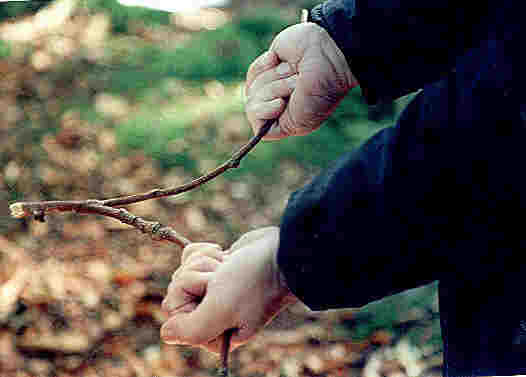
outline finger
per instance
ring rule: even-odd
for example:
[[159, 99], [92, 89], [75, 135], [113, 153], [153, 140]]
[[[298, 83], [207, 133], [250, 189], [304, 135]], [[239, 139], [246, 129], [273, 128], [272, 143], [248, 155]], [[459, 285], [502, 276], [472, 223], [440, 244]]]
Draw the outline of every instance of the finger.
[[312, 131], [313, 129], [303, 126], [294, 119], [292, 110], [288, 106], [266, 135], [264, 139], [270, 141], [275, 140], [279, 140], [287, 137], [294, 136], [299, 136], [306, 135]]
[[204, 272], [214, 272], [221, 264], [221, 262], [214, 258], [205, 255], [201, 255], [193, 254], [185, 264], [185, 269], [188, 269], [189, 271]]
[[[224, 337], [221, 333], [218, 337], [213, 339], [206, 343], [199, 346], [199, 347], [204, 349], [209, 352], [216, 354], [218, 356], [220, 355], [223, 341]], [[230, 347], [229, 351], [232, 351], [232, 347]]]
[[251, 97], [254, 94], [258, 92], [261, 88], [270, 83], [279, 80], [289, 77], [297, 73], [297, 70], [294, 65], [290, 64], [287, 62], [283, 62], [275, 67], [267, 70], [256, 76], [252, 82], [246, 86], [246, 93], [247, 97]]
[[211, 258], [219, 262], [223, 262], [223, 255], [224, 257], [223, 251], [215, 248], [210, 248], [206, 249], [202, 249], [198, 251], [194, 252], [186, 257], [183, 266], [187, 266], [188, 264], [193, 263], [196, 259], [200, 259], [202, 257], [206, 257]]
[[247, 104], [247, 117], [255, 133], [257, 133], [259, 129], [265, 122], [265, 120], [278, 118], [284, 110], [286, 106], [286, 102], [283, 98], [278, 98], [267, 102], [253, 103]]
[[179, 273], [179, 277], [171, 281], [167, 289], [167, 297], [177, 296], [182, 294], [195, 296], [196, 299], [200, 299], [200, 297], [204, 295], [204, 291], [206, 290], [206, 285], [210, 279], [211, 273], [207, 272], [194, 271], [186, 269], [182, 269]]
[[293, 117], [293, 113], [290, 108], [287, 108], [280, 116], [273, 126], [269, 131], [266, 136], [266, 140], [279, 140], [287, 137], [294, 136], [300, 136], [300, 128], [298, 124]]
[[269, 50], [274, 51], [278, 58], [282, 61], [294, 62], [295, 63], [300, 61], [303, 57], [305, 49], [311, 42], [309, 35], [312, 31], [311, 29], [321, 28], [315, 24], [309, 23], [301, 23], [299, 24], [293, 25], [280, 32], [274, 39]]
[[203, 296], [205, 296], [207, 286], [213, 273], [192, 271], [183, 271], [180, 275], [178, 279], [171, 282], [168, 288], [167, 294], [162, 303], [163, 310], [171, 313], [179, 310], [188, 303], [197, 303], [201, 301]]
[[245, 87], [245, 92], [252, 84], [255, 78], [263, 72], [275, 66], [279, 63], [279, 59], [277, 55], [274, 51], [270, 50], [261, 55], [253, 61], [249, 68], [247, 72]]
[[[284, 112], [280, 114], [279, 119], [267, 135], [267, 140], [276, 140], [291, 136], [300, 136], [308, 134], [317, 128], [337, 104], [337, 102], [331, 103], [332, 99], [327, 96], [317, 95], [311, 95], [312, 89], [304, 87], [306, 79], [302, 81], [298, 80], [295, 88], [290, 97], [286, 108]], [[314, 77], [308, 80], [314, 80]]]
[[219, 302], [220, 298], [208, 294], [193, 312], [183, 312], [175, 313], [161, 328], [161, 337], [163, 341], [169, 344], [180, 344], [205, 345], [220, 336], [226, 329], [231, 327], [231, 321], [232, 315], [221, 310], [224, 306]]
[[224, 260], [226, 256], [224, 253], [219, 257], [216, 256], [212, 257], [205, 255], [195, 253], [189, 256], [186, 261], [184, 265], [180, 266], [172, 275], [172, 283], [179, 279], [181, 275], [186, 271], [209, 272], [214, 272]]
[[210, 256], [211, 257], [220, 260], [214, 256], [221, 256], [222, 249], [220, 245], [212, 243], [206, 243], [202, 242], [200, 243], [193, 243], [185, 247], [182, 254], [181, 260], [181, 264], [184, 264], [187, 259], [191, 254], [197, 253]]
[[257, 229], [246, 233], [241, 236], [238, 240], [234, 242], [231, 246], [225, 253], [230, 254], [260, 239], [270, 235], [270, 234], [275, 232], [279, 232], [279, 228], [274, 226], [266, 227]]
[[262, 87], [256, 92], [253, 93], [252, 97], [248, 99], [247, 103], [250, 102], [260, 102], [269, 101], [278, 98], [282, 98], [289, 97], [292, 93], [296, 86], [298, 75], [293, 75], [283, 79], [273, 81]]

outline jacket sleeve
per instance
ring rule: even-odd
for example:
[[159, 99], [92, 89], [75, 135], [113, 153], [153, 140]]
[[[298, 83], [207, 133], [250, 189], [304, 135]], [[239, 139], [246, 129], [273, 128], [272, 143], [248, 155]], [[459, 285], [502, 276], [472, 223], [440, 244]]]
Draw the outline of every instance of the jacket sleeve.
[[464, 53], [468, 48], [476, 46], [488, 33], [488, 24], [491, 24], [498, 3], [484, 0], [471, 4], [450, 0], [431, 1], [413, 0], [329, 0], [313, 8], [309, 15], [309, 20], [318, 24], [327, 30], [345, 55], [353, 73], [359, 82], [367, 102], [371, 104], [394, 99], [413, 92], [427, 84], [438, 80], [442, 74], [453, 68], [456, 58]]
[[[378, 299], [438, 280], [446, 259], [440, 255], [444, 224], [448, 221], [447, 210], [437, 193], [447, 196], [435, 179], [440, 176], [444, 182], [452, 182], [442, 174], [436, 174], [444, 160], [439, 152], [431, 154], [432, 149], [427, 144], [425, 165], [423, 159], [425, 142], [423, 134], [398, 127], [385, 128], [353, 151], [343, 156], [311, 182], [291, 195], [280, 226], [280, 243], [277, 256], [278, 265], [290, 290], [303, 302], [313, 310], [350, 307], [360, 307]], [[413, 103], [412, 110], [418, 112], [418, 107]]]

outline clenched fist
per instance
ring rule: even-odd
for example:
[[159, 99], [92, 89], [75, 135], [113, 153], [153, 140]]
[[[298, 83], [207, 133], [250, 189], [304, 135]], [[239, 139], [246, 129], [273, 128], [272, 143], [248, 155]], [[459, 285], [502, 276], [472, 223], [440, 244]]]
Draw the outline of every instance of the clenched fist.
[[181, 265], [175, 272], [163, 303], [163, 309], [170, 313], [170, 317], [161, 329], [161, 338], [167, 343], [199, 346], [216, 353], [220, 352], [221, 336], [226, 330], [232, 328], [236, 330], [232, 338], [232, 347], [237, 347], [248, 340], [286, 306], [297, 301], [287, 288], [282, 279], [276, 263], [276, 256], [279, 240], [279, 228], [271, 227], [248, 232], [237, 241], [224, 253], [219, 245], [204, 243], [194, 243], [184, 248]]
[[264, 139], [269, 140], [280, 139], [289, 136], [305, 135], [317, 129], [349, 91], [358, 84], [351, 71], [343, 54], [326, 31], [314, 23], [300, 23], [286, 29], [276, 36], [269, 50], [255, 60], [248, 70], [245, 90], [246, 98], [246, 114], [255, 134], [267, 119], [279, 119]]

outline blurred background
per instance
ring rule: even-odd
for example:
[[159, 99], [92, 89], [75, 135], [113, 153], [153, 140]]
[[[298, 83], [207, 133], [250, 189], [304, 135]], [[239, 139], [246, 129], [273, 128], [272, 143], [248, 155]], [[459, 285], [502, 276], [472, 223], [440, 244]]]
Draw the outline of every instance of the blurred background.
[[[312, 8], [314, 1], [234, 1], [152, 2], [159, 10], [135, 6], [138, 0], [62, 0], [56, 1], [0, 2], [0, 376], [39, 377], [57, 376], [204, 377], [217, 375], [219, 363], [215, 356], [195, 348], [163, 345], [159, 338], [159, 329], [166, 317], [159, 307], [173, 272], [178, 266], [181, 250], [175, 245], [154, 242], [136, 230], [108, 218], [71, 214], [48, 215], [45, 222], [10, 219], [8, 207], [13, 201], [106, 198], [179, 185], [222, 163], [252, 135], [243, 112], [242, 90], [246, 71], [252, 60], [264, 51], [277, 33], [298, 20], [301, 8]], [[300, 304], [289, 309], [251, 343], [232, 353], [232, 376], [339, 376], [390, 377], [439, 375], [442, 359], [436, 282], [371, 304], [361, 310], [312, 312]], [[412, 96], [388, 104], [367, 108], [357, 87], [320, 130], [309, 136], [272, 143], [260, 143], [238, 168], [187, 194], [129, 205], [130, 212], [169, 225], [192, 240], [216, 242], [226, 248], [243, 233], [259, 227], [278, 224], [289, 195], [343, 153], [350, 150], [381, 128], [391, 125]]]

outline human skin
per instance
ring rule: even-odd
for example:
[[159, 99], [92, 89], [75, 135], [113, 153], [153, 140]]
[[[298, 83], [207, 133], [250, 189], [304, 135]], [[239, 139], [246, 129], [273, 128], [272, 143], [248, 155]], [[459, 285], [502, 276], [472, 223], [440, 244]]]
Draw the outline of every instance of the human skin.
[[269, 49], [255, 60], [248, 69], [245, 89], [246, 99], [245, 112], [255, 134], [267, 119], [279, 119], [276, 125], [263, 140], [276, 140], [291, 136], [305, 135], [317, 129], [352, 88], [359, 84], [352, 74], [344, 55], [326, 31], [314, 23], [300, 23], [286, 29], [276, 36]]
[[245, 343], [276, 315], [286, 307], [297, 300], [289, 291], [280, 274], [276, 261], [276, 254], [279, 241], [279, 230], [276, 226], [259, 229], [245, 234], [226, 251], [222, 251], [219, 245], [207, 243], [193, 243], [184, 249], [181, 265], [175, 272], [162, 305], [164, 310], [169, 313], [170, 319], [161, 327], [161, 338], [168, 344], [187, 344], [202, 347], [212, 352], [219, 353], [221, 344], [219, 340], [224, 331], [231, 328], [236, 329], [232, 338], [232, 347], [235, 348]]
[[[224, 253], [218, 245], [206, 243], [194, 243], [184, 249], [181, 265], [174, 273], [162, 306], [171, 316], [161, 328], [161, 338], [167, 343], [199, 346], [219, 354], [221, 335], [228, 329], [236, 329], [232, 338], [233, 348], [244, 344], [286, 307], [298, 300], [288, 289], [277, 264], [277, 252], [279, 244], [279, 227], [269, 227], [256, 230], [245, 234]], [[358, 85], [342, 53], [326, 31], [314, 23], [302, 23], [290, 27], [278, 34], [267, 51], [254, 61], [247, 72], [246, 89], [246, 115], [255, 133], [269, 118], [278, 120], [264, 140], [278, 140], [290, 136], [305, 135], [317, 129], [330, 114], [351, 88]]]

